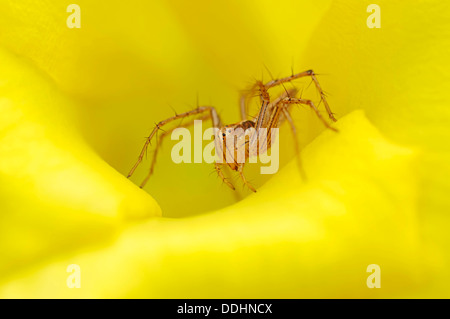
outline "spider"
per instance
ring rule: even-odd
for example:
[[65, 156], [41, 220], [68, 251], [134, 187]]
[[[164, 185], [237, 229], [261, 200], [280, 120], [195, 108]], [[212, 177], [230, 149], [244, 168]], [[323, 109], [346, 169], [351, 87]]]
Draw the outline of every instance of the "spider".
[[[248, 182], [243, 173], [243, 167], [250, 156], [259, 154], [270, 149], [272, 138], [270, 129], [277, 128], [286, 120], [288, 121], [295, 139], [296, 137], [296, 129], [288, 109], [294, 104], [303, 104], [309, 106], [327, 128], [336, 131], [323, 117], [312, 100], [294, 97], [297, 92], [296, 88], [287, 90], [278, 97], [272, 101], [268, 91], [272, 88], [294, 80], [305, 77], [310, 77], [315, 85], [330, 119], [335, 122], [336, 120], [329, 106], [324, 93], [313, 70], [308, 70], [279, 79], [274, 79], [264, 84], [261, 80], [256, 82], [249, 91], [241, 96], [240, 103], [240, 109], [241, 121], [231, 125], [222, 125], [216, 109], [211, 106], [200, 106], [190, 111], [173, 116], [158, 123], [147, 138], [137, 161], [130, 171], [127, 177], [131, 176], [141, 162], [152, 139], [163, 126], [178, 119], [203, 115], [200, 119], [205, 120], [210, 119], [215, 130], [216, 152], [219, 148], [219, 155], [226, 159], [226, 151], [234, 154], [230, 157], [234, 160], [216, 161], [214, 165], [218, 175], [226, 185], [235, 190], [234, 186], [225, 177], [222, 171], [222, 165], [226, 165], [233, 170], [238, 172], [243, 182], [251, 191], [256, 192], [255, 188]], [[227, 139], [231, 138], [230, 132], [238, 129], [250, 133], [244, 143], [239, 145], [234, 144], [234, 152], [226, 148]], [[247, 101], [258, 92], [261, 106], [256, 117], [251, 120], [248, 115], [246, 107]], [[149, 172], [139, 187], [144, 187], [153, 172], [158, 149], [162, 141], [174, 129], [163, 132], [158, 139]], [[235, 154], [245, 146], [245, 162], [236, 162]], [[258, 138], [262, 131], [268, 132], [267, 137], [264, 141], [264, 145], [257, 144]], [[185, 127], [192, 125], [194, 120], [184, 124]], [[296, 148], [298, 154], [298, 141], [295, 140]], [[231, 137], [236, 140], [236, 134]]]

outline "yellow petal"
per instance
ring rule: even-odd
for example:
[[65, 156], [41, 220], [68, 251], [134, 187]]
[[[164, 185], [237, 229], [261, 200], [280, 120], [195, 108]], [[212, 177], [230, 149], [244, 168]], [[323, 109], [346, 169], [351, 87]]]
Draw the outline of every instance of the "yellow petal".
[[[450, 202], [448, 198], [450, 191], [450, 116], [450, 66], [448, 59], [450, 22], [446, 18], [450, 13], [450, 4], [437, 1], [410, 4], [388, 1], [376, 1], [380, 8], [381, 29], [370, 29], [365, 25], [370, 13], [365, 12], [371, 1], [354, 1], [335, 1], [311, 37], [310, 50], [305, 52], [304, 60], [328, 76], [321, 77], [324, 88], [332, 94], [331, 101], [334, 110], [339, 116], [362, 107], [369, 118], [380, 131], [396, 143], [417, 149], [420, 155], [415, 173], [419, 181], [420, 189], [417, 194], [416, 203], [426, 241], [446, 252], [450, 241], [449, 233], [441, 226], [450, 224]], [[450, 265], [450, 253], [446, 253], [446, 263]]]
[[160, 209], [154, 200], [119, 174], [93, 152], [84, 142], [79, 135], [74, 124], [72, 102], [60, 94], [51, 81], [28, 65], [5, 51], [0, 50], [0, 61], [2, 61], [0, 111], [0, 189], [1, 199], [0, 230], [1, 256], [0, 271], [4, 275], [62, 253], [110, 238], [122, 227], [122, 221], [128, 219], [138, 219], [160, 215]]
[[[152, 4], [133, 2], [128, 6], [115, 1], [107, 8], [88, 2], [80, 2], [85, 23], [80, 31], [65, 28], [65, 4], [43, 5], [31, 1], [20, 7], [14, 2], [0, 3], [1, 44], [16, 54], [28, 58], [52, 78], [77, 107], [51, 108], [48, 122], [40, 113], [49, 103], [16, 102], [2, 101], [7, 126], [21, 116], [17, 103], [29, 111], [27, 118], [47, 133], [34, 148], [22, 138], [17, 144], [5, 139], [14, 152], [5, 151], [6, 183], [13, 186], [2, 193], [4, 203], [20, 202], [5, 219], [7, 240], [14, 239], [19, 253], [13, 254], [14, 246], [6, 249], [6, 270], [29, 262], [29, 269], [18, 268], [16, 273], [6, 272], [0, 294], [7, 297], [290, 297], [448, 297], [448, 244], [450, 173], [448, 94], [449, 70], [446, 55], [449, 5], [436, 1], [410, 7], [381, 0], [382, 29], [367, 29], [366, 23], [368, 1], [334, 1], [331, 6], [294, 8], [290, 21], [286, 3], [241, 5], [229, 2], [224, 6], [193, 3], [186, 7], [173, 2]], [[237, 118], [236, 100], [245, 76], [260, 76], [255, 70], [265, 62], [277, 77], [290, 69], [292, 58], [296, 68], [312, 68], [319, 73], [322, 86], [331, 93], [330, 102], [340, 121], [340, 133], [325, 132], [305, 150], [303, 157], [309, 183], [304, 184], [296, 177], [297, 167], [291, 163], [253, 195], [238, 204], [207, 215], [177, 220], [155, 220], [127, 228], [116, 241], [101, 241], [116, 234], [119, 197], [140, 198], [127, 203], [122, 215], [144, 216], [158, 214], [153, 202], [128, 184], [87, 149], [75, 131], [69, 139], [71, 120], [57, 126], [56, 116], [70, 112], [81, 119], [83, 134], [105, 160], [125, 174], [154, 122], [173, 114], [165, 105], [186, 102], [195, 103], [195, 92], [200, 90], [201, 101], [211, 98], [228, 123]], [[236, 201], [231, 192], [222, 190], [214, 178], [204, 179], [210, 166], [187, 165], [175, 168], [168, 156], [159, 160], [158, 176], [154, 176], [148, 190], [164, 203], [164, 211], [182, 217]], [[63, 162], [72, 168], [69, 178], [85, 179], [97, 201], [60, 181], [67, 169], [62, 165], [49, 180], [32, 174], [49, 170], [42, 159], [65, 157]], [[318, 120], [304, 113], [296, 119], [304, 146], [323, 129]], [[368, 289], [366, 267], [373, 262], [382, 266], [382, 289]], [[82, 289], [67, 289], [67, 264], [80, 264], [82, 271]], [[40, 185], [26, 193], [16, 184], [23, 181], [20, 171], [25, 172], [25, 182]], [[89, 243], [90, 252], [63, 251], [64, 245], [82, 246]], [[55, 232], [61, 222], [67, 224], [75, 220], [84, 232], [73, 226]], [[21, 162], [23, 150], [36, 154], [36, 160]], [[23, 90], [19, 97], [37, 96], [31, 85]], [[10, 140], [24, 133], [8, 126]], [[283, 138], [282, 151], [292, 147], [292, 141]], [[51, 103], [66, 105], [68, 98], [59, 97]], [[26, 131], [40, 131], [28, 124], [17, 126]], [[31, 204], [37, 214], [21, 215]], [[349, 113], [362, 108], [375, 129], [360, 112]], [[103, 249], [93, 248], [98, 244], [110, 245]], [[17, 91], [13, 82], [8, 93]], [[41, 141], [52, 141], [53, 149]], [[148, 11], [156, 16], [147, 20]]]
[[[142, 146], [144, 137], [148, 136], [155, 123], [173, 115], [172, 107], [179, 113], [194, 108], [198, 94], [200, 104], [212, 104], [217, 108], [225, 124], [238, 121], [238, 94], [263, 73], [266, 80], [270, 78], [265, 71], [264, 64], [277, 76], [289, 75], [292, 66], [298, 70], [311, 67], [298, 60], [312, 32], [330, 5], [330, 1], [324, 1], [319, 4], [300, 2], [273, 3], [269, 1], [206, 3], [202, 1], [181, 2], [177, 1], [112, 1], [107, 4], [82, 0], [77, 2], [81, 11], [81, 29], [70, 29], [66, 26], [68, 2], [39, 3], [32, 1], [0, 3], [0, 44], [17, 54], [27, 58], [48, 74], [65, 93], [73, 97], [80, 119], [80, 127], [89, 144], [112, 166], [125, 175], [133, 164]], [[161, 204], [167, 216], [187, 216], [226, 206], [250, 193], [238, 188], [239, 197], [227, 191], [214, 176], [210, 164], [174, 165], [170, 158], [170, 142], [165, 142], [154, 175], [146, 188]], [[145, 161], [132, 180], [139, 184], [148, 170], [149, 164]], [[285, 165], [293, 154], [282, 140], [282, 147], [287, 151], [280, 164]], [[174, 193], [178, 193], [179, 202], [185, 203], [182, 211], [172, 199]], [[261, 185], [268, 177], [254, 175], [256, 184]], [[316, 133], [300, 140], [304, 146]], [[301, 12], [300, 17], [290, 16], [289, 12]], [[186, 188], [195, 188], [197, 192], [187, 192]], [[311, 114], [306, 118], [315, 120]]]
[[[2, 297], [24, 296], [29, 297], [165, 297], [173, 298], [218, 297], [248, 298], [295, 297], [405, 297], [440, 281], [439, 275], [446, 269], [436, 269], [432, 263], [439, 259], [439, 254], [426, 252], [421, 242], [415, 200], [418, 187], [414, 172], [417, 154], [413, 150], [390, 143], [368, 122], [361, 110], [350, 114], [338, 123], [339, 133], [327, 131], [304, 150], [305, 166], [310, 182], [302, 184], [296, 163], [292, 162], [258, 192], [235, 205], [207, 215], [179, 220], [161, 219], [130, 227], [108, 248], [85, 254], [75, 255], [45, 267], [35, 274], [29, 274], [4, 286], [1, 292]], [[382, 289], [369, 289], [366, 285], [368, 264], [380, 264], [382, 275]], [[68, 275], [64, 270], [72, 263], [81, 266], [81, 289], [69, 288], [65, 284]], [[444, 296], [446, 289], [431, 294]]]

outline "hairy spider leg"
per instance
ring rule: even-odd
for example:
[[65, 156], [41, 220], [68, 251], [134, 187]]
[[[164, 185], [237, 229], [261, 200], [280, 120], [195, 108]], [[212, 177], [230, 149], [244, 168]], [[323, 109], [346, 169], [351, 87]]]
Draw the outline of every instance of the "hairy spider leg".
[[[296, 79], [304, 77], [310, 76], [316, 87], [320, 95], [330, 119], [334, 121], [335, 122], [337, 121], [334, 116], [330, 108], [325, 95], [316, 77], [316, 75], [313, 70], [309, 70], [302, 72], [283, 78], [270, 81], [265, 84], [266, 91], [267, 90], [271, 88], [282, 84], [283, 83], [290, 82]], [[325, 125], [329, 128], [331, 127], [327, 125]]]
[[[147, 182], [150, 177], [153, 173], [156, 162], [158, 151], [162, 144], [162, 142], [166, 136], [167, 136], [176, 129], [180, 127], [185, 127], [185, 128], [189, 127], [193, 125], [196, 119], [194, 119], [190, 121], [179, 126], [172, 128], [168, 131], [164, 131], [159, 137], [154, 151], [149, 171], [147, 175], [143, 181], [140, 186], [140, 188], [143, 188]], [[202, 117], [198, 120], [206, 120], [210, 118], [209, 114], [206, 116]]]
[[[267, 139], [267, 135], [264, 139], [262, 144], [259, 136], [261, 128], [267, 128], [266, 132], [268, 135], [271, 133], [271, 129], [277, 127], [281, 124], [284, 119], [279, 120], [279, 113], [275, 111], [279, 102], [288, 97], [293, 96], [297, 93], [297, 89], [290, 89], [283, 93], [277, 98], [273, 101], [267, 104], [267, 107], [263, 110], [262, 108], [258, 114], [258, 118], [261, 118], [263, 122], [262, 123], [260, 128], [255, 130], [249, 144], [250, 149], [254, 149], [257, 142], [258, 144], [258, 150], [257, 155], [264, 149], [268, 149], [271, 147], [270, 140]], [[276, 118], [272, 118], [275, 116], [276, 114]], [[263, 112], [266, 114], [261, 114]], [[265, 115], [268, 114], [268, 116]]]
[[296, 98], [286, 98], [282, 100], [283, 105], [284, 104], [301, 104], [310, 106], [313, 109], [317, 116], [327, 128], [332, 130], [336, 132], [339, 131], [335, 128], [331, 127], [328, 123], [323, 117], [315, 105], [312, 100]]
[[[250, 144], [248, 150], [253, 149], [255, 141], [257, 144], [257, 154], [253, 155], [258, 155], [262, 152], [266, 152], [271, 147], [272, 135], [272, 128], [276, 128], [279, 127], [280, 121], [280, 112], [283, 111], [287, 113], [283, 113], [286, 119], [292, 121], [287, 111], [288, 105], [287, 105], [282, 108], [279, 106], [284, 99], [288, 98], [293, 95], [298, 91], [296, 89], [292, 89], [287, 91], [282, 94], [272, 102], [267, 103], [268, 98], [268, 94], [263, 97], [266, 107], [260, 111], [258, 118], [261, 118], [263, 122], [260, 127], [257, 131], [255, 130], [252, 137], [249, 142]], [[254, 192], [256, 192], [255, 188], [247, 181], [244, 175], [243, 170], [245, 163], [238, 164], [238, 171], [241, 178], [246, 186]], [[268, 129], [264, 131], [266, 134], [261, 142], [259, 135], [261, 129]], [[263, 120], [266, 118], [265, 113], [270, 113], [266, 121]], [[296, 139], [295, 141], [297, 143], [296, 148], [298, 150], [298, 144]], [[251, 154], [247, 154], [247, 156], [251, 156]], [[263, 111], [265, 114], [261, 115]]]
[[256, 190], [246, 179], [243, 173], [243, 169], [244, 165], [243, 163], [238, 165], [238, 171], [241, 178], [243, 182], [251, 191], [256, 192]]
[[[139, 156], [137, 161], [130, 171], [127, 177], [131, 176], [142, 161], [146, 151], [152, 139], [156, 134], [159, 129], [165, 125], [178, 119], [184, 118], [186, 117], [204, 113], [209, 112], [208, 116], [205, 118], [211, 118], [213, 127], [218, 129], [221, 125], [221, 122], [217, 112], [214, 107], [208, 106], [202, 106], [190, 111], [184, 113], [178, 114], [165, 120], [159, 122], [152, 131], [145, 143]], [[233, 189], [235, 188], [224, 178], [223, 174], [218, 174], [226, 184]], [[149, 174], [141, 185], [141, 189], [143, 187], [151, 174], [151, 171]], [[216, 162], [216, 170], [220, 173], [220, 168]]]
[[224, 175], [221, 169], [220, 164], [216, 163], [215, 164], [215, 168], [218, 175], [222, 180], [225, 184], [233, 190], [235, 190], [235, 188]]
[[297, 162], [301, 176], [303, 180], [306, 180], [306, 174], [303, 168], [303, 167], [300, 156], [300, 150], [298, 138], [296, 128], [292, 118], [291, 117], [289, 113], [288, 109], [283, 107], [282, 110], [284, 116], [288, 122], [290, 126], [294, 141], [295, 147], [295, 151]]
[[240, 100], [239, 99], [240, 107], [240, 112], [241, 120], [243, 121], [248, 119], [247, 105], [252, 97], [257, 96], [256, 94], [255, 96], [257, 89], [257, 84], [255, 83], [250, 89], [241, 93]]

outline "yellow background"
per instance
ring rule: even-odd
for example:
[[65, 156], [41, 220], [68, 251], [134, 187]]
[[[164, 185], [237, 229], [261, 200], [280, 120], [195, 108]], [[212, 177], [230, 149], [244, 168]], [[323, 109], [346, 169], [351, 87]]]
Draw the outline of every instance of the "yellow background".
[[[366, 24], [368, 1], [139, 1], [77, 2], [81, 9], [81, 30], [66, 27], [68, 1], [12, 1], [0, 0], [0, 22], [0, 296], [8, 298], [137, 297], [244, 297], [267, 298], [328, 297], [448, 297], [449, 235], [449, 106], [449, 5], [441, 1], [407, 3], [378, 1], [381, 11], [381, 29], [369, 29]], [[226, 124], [238, 121], [238, 94], [256, 79], [270, 79], [264, 65], [277, 77], [313, 68], [329, 97], [329, 103], [336, 114], [338, 134], [325, 130], [311, 111], [302, 107], [294, 111], [308, 184], [300, 179], [294, 156], [289, 128], [280, 130], [282, 170], [274, 176], [261, 177], [253, 167], [245, 172], [259, 191], [253, 195], [236, 180], [237, 192], [232, 192], [215, 177], [211, 164], [175, 165], [170, 158], [171, 142], [166, 143], [145, 193], [134, 185], [144, 178], [149, 162], [145, 161], [131, 182], [124, 177], [137, 157], [146, 136], [158, 121], [196, 106], [198, 95], [201, 104], [214, 104]], [[374, 263], [381, 266], [381, 289], [366, 288], [367, 265]], [[68, 289], [66, 266], [74, 263], [81, 266], [81, 289]], [[312, 89], [304, 91], [313, 99], [317, 97]], [[297, 84], [306, 89], [308, 81]]]

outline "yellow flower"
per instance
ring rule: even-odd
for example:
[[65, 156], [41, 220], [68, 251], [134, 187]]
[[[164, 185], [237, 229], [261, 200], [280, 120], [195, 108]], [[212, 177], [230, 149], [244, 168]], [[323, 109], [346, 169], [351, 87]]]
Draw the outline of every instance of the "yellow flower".
[[[80, 0], [81, 29], [67, 28], [67, 2], [0, 1], [0, 209], [0, 296], [4, 298], [82, 298], [120, 297], [182, 298], [415, 297], [448, 297], [449, 244], [450, 134], [449, 88], [450, 72], [446, 52], [450, 46], [449, 4], [437, 1], [404, 4], [380, 1], [381, 28], [370, 29], [366, 25], [368, 1], [283, 2], [263, 1], [246, 2], [110, 1], [103, 3]], [[201, 104], [210, 103], [217, 107], [226, 124], [238, 120], [238, 90], [246, 87], [253, 77], [260, 78], [263, 63], [278, 77], [290, 72], [292, 64], [297, 71], [313, 68], [330, 97], [329, 102], [338, 118], [339, 134], [324, 129], [313, 113], [301, 108], [293, 112], [302, 146], [302, 161], [309, 180], [303, 182], [298, 172], [288, 128], [280, 130], [282, 170], [271, 178], [258, 176], [256, 169], [247, 169], [259, 192], [249, 195], [247, 190], [231, 191], [210, 175], [212, 167], [206, 164], [176, 165], [170, 160], [170, 142], [163, 149], [146, 193], [133, 184], [146, 174], [146, 161], [131, 181], [124, 177], [136, 158], [145, 137], [156, 122], [173, 114], [169, 104], [180, 112], [195, 106], [197, 93]], [[368, 265], [379, 264], [381, 271], [381, 288], [367, 288]], [[69, 288], [67, 267], [72, 264], [79, 265], [81, 288]]]

